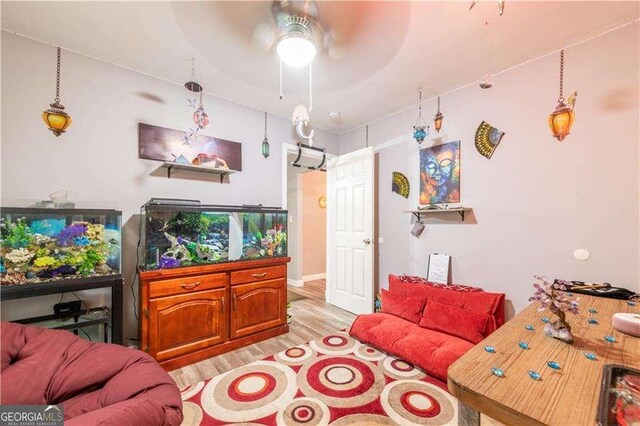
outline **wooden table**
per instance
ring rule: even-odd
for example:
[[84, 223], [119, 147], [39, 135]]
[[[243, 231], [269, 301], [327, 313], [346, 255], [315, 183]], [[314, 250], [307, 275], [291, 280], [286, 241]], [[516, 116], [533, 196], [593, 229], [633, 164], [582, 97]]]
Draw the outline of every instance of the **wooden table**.
[[[538, 302], [529, 306], [450, 366], [448, 373], [448, 387], [451, 393], [463, 403], [503, 423], [514, 424], [590, 425], [595, 423], [604, 364], [616, 364], [640, 368], [640, 339], [617, 331], [610, 325], [613, 313], [622, 312], [640, 313], [640, 303], [636, 306], [631, 306], [625, 301], [578, 295], [581, 313], [577, 315], [566, 314], [574, 335], [574, 344], [567, 344], [544, 335], [542, 317], [555, 318], [549, 311], [537, 312]], [[504, 370], [505, 378], [493, 376], [490, 369], [495, 366]], [[527, 373], [530, 369], [540, 373], [543, 378], [539, 381], [532, 380]], [[561, 365], [561, 370], [554, 370], [547, 366], [547, 361], [555, 361]], [[588, 360], [583, 352], [591, 352], [597, 355], [597, 361]], [[519, 341], [527, 342], [531, 348], [525, 351], [517, 345]], [[611, 344], [603, 339], [605, 335], [615, 336], [616, 342]], [[497, 352], [491, 354], [484, 350], [484, 346], [493, 346]], [[599, 320], [599, 325], [587, 323], [589, 316]], [[524, 328], [528, 324], [534, 325], [535, 331], [529, 331]], [[589, 308], [595, 308], [598, 313], [589, 315]]]

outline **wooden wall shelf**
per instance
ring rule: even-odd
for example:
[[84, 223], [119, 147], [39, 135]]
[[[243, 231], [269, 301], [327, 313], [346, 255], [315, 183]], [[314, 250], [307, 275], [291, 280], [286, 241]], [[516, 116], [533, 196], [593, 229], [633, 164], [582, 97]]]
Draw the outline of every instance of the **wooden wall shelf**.
[[423, 214], [427, 215], [445, 213], [451, 212], [455, 212], [459, 213], [462, 221], [464, 221], [466, 212], [471, 212], [472, 210], [471, 208], [463, 207], [456, 207], [458, 208], [426, 209], [421, 210], [419, 209], [402, 211], [405, 213], [410, 213], [414, 215], [416, 219], [420, 221]]
[[172, 162], [163, 162], [161, 168], [167, 169], [167, 178], [171, 178], [171, 173], [173, 169], [180, 170], [185, 170], [192, 171], [200, 173], [204, 173], [218, 175], [220, 176], [220, 182], [222, 183], [225, 177], [236, 172], [236, 170], [216, 168], [204, 166], [199, 166], [195, 165]]

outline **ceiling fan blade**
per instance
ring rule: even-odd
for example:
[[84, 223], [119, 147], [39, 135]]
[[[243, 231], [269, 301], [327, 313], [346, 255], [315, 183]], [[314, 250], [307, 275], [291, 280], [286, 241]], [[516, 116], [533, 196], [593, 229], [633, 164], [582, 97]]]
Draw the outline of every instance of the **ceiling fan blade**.
[[502, 16], [504, 12], [504, 0], [498, 0], [499, 12], [500, 15]]
[[471, 6], [470, 4], [469, 10], [471, 10], [476, 4], [479, 0], [476, 0], [472, 1]]
[[277, 29], [273, 26], [275, 25], [264, 22], [256, 26], [252, 36], [252, 45], [253, 49], [261, 53], [267, 53], [271, 49], [277, 38]]

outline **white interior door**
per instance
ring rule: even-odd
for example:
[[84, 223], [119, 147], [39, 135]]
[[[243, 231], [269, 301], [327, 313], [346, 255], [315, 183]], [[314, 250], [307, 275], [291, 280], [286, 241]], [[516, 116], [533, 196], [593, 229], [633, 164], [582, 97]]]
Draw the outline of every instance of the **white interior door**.
[[327, 203], [328, 207], [327, 224], [327, 299], [329, 303], [356, 314], [373, 312], [373, 301], [374, 285], [373, 281], [374, 225], [373, 221], [374, 209], [374, 156], [372, 148], [365, 148], [333, 159], [328, 165], [327, 186]]

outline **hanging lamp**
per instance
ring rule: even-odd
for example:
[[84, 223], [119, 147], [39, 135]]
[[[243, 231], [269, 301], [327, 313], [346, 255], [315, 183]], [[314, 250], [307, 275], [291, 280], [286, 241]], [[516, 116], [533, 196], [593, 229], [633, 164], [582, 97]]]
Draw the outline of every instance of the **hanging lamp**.
[[444, 116], [441, 112], [440, 109], [440, 98], [438, 95], [437, 102], [437, 112], [434, 118], [434, 126], [435, 129], [438, 134], [442, 127], [442, 123]]
[[262, 142], [261, 149], [262, 154], [265, 159], [269, 157], [270, 153], [270, 146], [268, 141], [267, 132], [267, 113], [265, 110], [264, 117], [264, 138]]
[[422, 143], [428, 134], [429, 130], [429, 127], [424, 119], [422, 115], [422, 87], [418, 88], [419, 94], [419, 114], [416, 123], [413, 127], [413, 137], [419, 145]]
[[59, 136], [66, 131], [66, 129], [72, 124], [72, 117], [63, 111], [65, 107], [60, 103], [60, 80], [61, 58], [61, 48], [57, 47], [57, 60], [56, 83], [56, 95], [53, 103], [50, 104], [50, 108], [42, 113], [42, 118], [49, 130], [53, 132], [54, 135]]
[[577, 92], [575, 92], [568, 98], [568, 104], [564, 104], [563, 89], [564, 52], [564, 50], [560, 50], [560, 69], [559, 92], [558, 104], [553, 112], [548, 116], [548, 123], [553, 136], [560, 141], [564, 140], [566, 136], [570, 134], [571, 128], [575, 120], [575, 114], [573, 110], [576, 102]]

